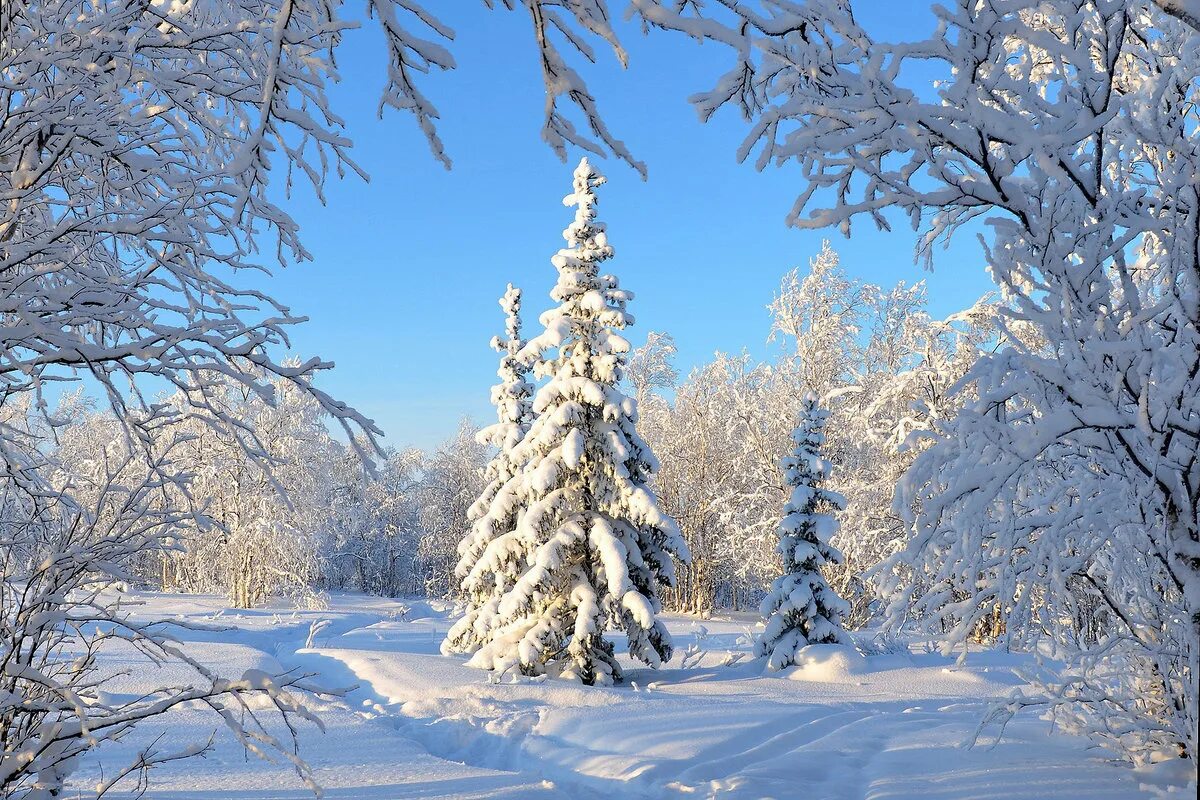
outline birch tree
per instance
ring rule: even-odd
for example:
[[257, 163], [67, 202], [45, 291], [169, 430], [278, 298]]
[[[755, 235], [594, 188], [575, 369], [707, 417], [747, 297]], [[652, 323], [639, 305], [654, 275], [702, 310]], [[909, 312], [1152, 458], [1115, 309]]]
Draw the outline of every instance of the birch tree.
[[488, 460], [487, 442], [480, 439], [478, 427], [468, 419], [463, 419], [452, 436], [424, 459], [417, 497], [421, 529], [417, 552], [422, 583], [417, 592], [433, 597], [450, 597], [457, 589], [455, 566], [459, 562], [458, 549], [470, 524], [470, 510], [486, 488], [485, 471]]

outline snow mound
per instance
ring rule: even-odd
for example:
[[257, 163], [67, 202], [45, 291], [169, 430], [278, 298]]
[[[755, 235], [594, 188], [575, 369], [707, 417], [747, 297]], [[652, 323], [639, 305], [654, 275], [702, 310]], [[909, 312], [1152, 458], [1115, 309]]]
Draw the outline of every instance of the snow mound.
[[870, 666], [866, 658], [852, 647], [832, 644], [807, 645], [798, 651], [796, 657], [796, 666], [786, 674], [789, 680], [828, 683], [852, 682], [852, 676], [858, 676], [870, 671]]

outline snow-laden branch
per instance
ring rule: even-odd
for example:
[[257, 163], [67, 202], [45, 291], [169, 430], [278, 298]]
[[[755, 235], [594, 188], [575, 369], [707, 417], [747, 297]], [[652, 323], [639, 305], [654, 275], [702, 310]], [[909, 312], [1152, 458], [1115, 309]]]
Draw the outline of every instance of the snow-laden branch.
[[1184, 22], [1200, 32], [1200, 3], [1195, 0], [1154, 0], [1155, 4], [1166, 13]]

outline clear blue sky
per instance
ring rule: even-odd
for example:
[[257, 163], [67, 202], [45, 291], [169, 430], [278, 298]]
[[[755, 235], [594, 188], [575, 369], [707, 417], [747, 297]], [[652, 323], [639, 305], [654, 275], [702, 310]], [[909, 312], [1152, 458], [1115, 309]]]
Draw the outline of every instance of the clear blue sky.
[[[434, 3], [456, 30], [456, 71], [432, 76], [424, 86], [441, 111], [441, 133], [455, 165], [449, 173], [433, 160], [409, 116], [390, 111], [376, 117], [377, 96], [383, 82], [383, 43], [370, 25], [350, 35], [338, 54], [343, 83], [332, 90], [335, 108], [347, 121], [357, 161], [372, 175], [369, 185], [354, 177], [330, 183], [324, 207], [302, 186], [289, 203], [315, 261], [279, 271], [270, 287], [276, 297], [311, 318], [292, 338], [296, 356], [319, 355], [337, 364], [321, 385], [380, 423], [388, 445], [431, 447], [451, 433], [462, 415], [490, 422], [488, 394], [497, 361], [487, 342], [503, 326], [496, 300], [509, 280], [525, 289], [527, 330], [546, 307], [556, 274], [549, 263], [571, 214], [561, 205], [578, 152], [564, 165], [540, 140], [543, 94], [526, 15], [485, 9], [478, 2]], [[630, 68], [622, 72], [608, 52], [586, 73], [612, 128], [650, 168], [645, 183], [631, 168], [612, 160], [597, 162], [610, 180], [601, 195], [601, 211], [617, 254], [611, 269], [634, 294], [632, 341], [640, 344], [648, 330], [669, 330], [678, 342], [681, 373], [705, 361], [717, 350], [762, 353], [769, 320], [765, 308], [783, 273], [807, 261], [831, 237], [849, 273], [879, 284], [927, 279], [932, 312], [942, 316], [965, 306], [991, 288], [979, 246], [966, 238], [938, 256], [932, 275], [913, 263], [914, 234], [901, 225], [890, 235], [860, 223], [849, 242], [837, 234], [791, 230], [783, 221], [800, 187], [794, 167], [758, 172], [734, 158], [746, 128], [732, 111], [703, 126], [685, 99], [724, 71], [728, 55], [717, 48], [659, 32], [648, 37], [624, 24], [618, 28], [630, 56]], [[877, 4], [873, 23], [897, 36], [928, 25], [914, 4]]]

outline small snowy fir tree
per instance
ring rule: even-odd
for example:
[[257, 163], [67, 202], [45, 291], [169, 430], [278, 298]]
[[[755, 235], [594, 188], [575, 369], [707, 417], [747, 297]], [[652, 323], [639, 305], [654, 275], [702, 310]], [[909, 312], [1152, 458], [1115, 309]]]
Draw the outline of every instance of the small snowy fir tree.
[[791, 496], [784, 506], [784, 515], [778, 529], [780, 540], [777, 550], [782, 558], [783, 574], [775, 580], [760, 607], [766, 627], [756, 643], [756, 656], [768, 656], [768, 668], [778, 670], [794, 664], [797, 651], [808, 644], [844, 643], [847, 639], [841, 624], [848, 610], [847, 604], [830, 588], [821, 572], [822, 565], [842, 562], [841, 554], [829, 542], [839, 527], [835, 517], [823, 509], [842, 509], [846, 505], [843, 496], [821, 487], [831, 472], [831, 463], [820, 454], [824, 438], [823, 428], [829, 413], [819, 405], [816, 396], [809, 392], [802, 403], [800, 424], [793, 435], [796, 445], [792, 455], [783, 459], [787, 486], [791, 487]]
[[527, 379], [530, 367], [518, 356], [524, 345], [521, 335], [521, 290], [509, 284], [499, 303], [506, 315], [505, 337], [492, 337], [491, 346], [502, 355], [497, 373], [501, 381], [492, 387], [491, 400], [496, 409], [498, 421], [479, 432], [478, 440], [498, 449], [485, 471], [487, 487], [468, 512], [471, 529], [458, 548], [460, 558], [455, 571], [467, 612], [450, 630], [442, 646], [443, 653], [474, 653], [495, 626], [499, 599], [515, 582], [522, 572], [522, 563], [511, 550], [488, 547], [499, 537], [515, 528], [519, 509], [516, 491], [520, 482], [511, 480], [521, 471], [514, 452], [527, 433], [532, 416], [530, 404], [533, 387]]
[[574, 190], [563, 203], [577, 208], [574, 221], [563, 233], [568, 245], [551, 260], [560, 274], [551, 296], [559, 305], [541, 317], [546, 330], [528, 344], [522, 353], [548, 381], [534, 399], [535, 422], [517, 451], [524, 471], [512, 481], [523, 511], [515, 531], [492, 542], [484, 558], [521, 558], [527, 570], [499, 602], [500, 626], [469, 663], [480, 668], [536, 674], [549, 671], [590, 684], [609, 684], [622, 678], [612, 644], [603, 635], [611, 628], [627, 634], [630, 655], [654, 667], [671, 658], [672, 648], [668, 632], [656, 616], [660, 609], [659, 588], [674, 585], [674, 559], [687, 561], [687, 550], [675, 522], [662, 511], [647, 484], [658, 464], [636, 430], [637, 404], [618, 390], [630, 344], [614, 331], [633, 323], [625, 309], [631, 293], [621, 290], [615, 277], [599, 273], [599, 265], [613, 256], [603, 225], [596, 220], [596, 187], [605, 181], [584, 158], [574, 173]]

